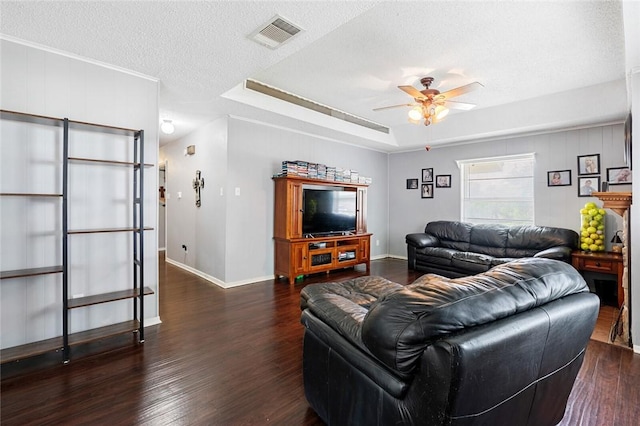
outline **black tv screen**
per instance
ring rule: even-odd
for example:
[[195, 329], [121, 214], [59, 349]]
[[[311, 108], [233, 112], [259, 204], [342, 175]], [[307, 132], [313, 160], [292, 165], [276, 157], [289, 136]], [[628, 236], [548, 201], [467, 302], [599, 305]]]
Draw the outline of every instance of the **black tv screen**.
[[304, 205], [303, 216], [303, 234], [322, 235], [336, 234], [348, 232], [355, 232], [356, 226], [356, 191], [310, 189], [306, 188], [303, 191], [303, 201]]

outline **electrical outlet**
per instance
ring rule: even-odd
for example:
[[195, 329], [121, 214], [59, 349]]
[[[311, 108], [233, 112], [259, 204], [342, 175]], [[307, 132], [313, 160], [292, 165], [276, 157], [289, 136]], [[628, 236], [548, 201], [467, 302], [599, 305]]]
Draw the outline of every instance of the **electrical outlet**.
[[380, 243], [378, 239], [376, 239], [376, 246], [379, 246], [379, 242]]
[[79, 294], [75, 294], [71, 297], [75, 299], [76, 298], [84, 297], [84, 294], [82, 293], [77, 293]]

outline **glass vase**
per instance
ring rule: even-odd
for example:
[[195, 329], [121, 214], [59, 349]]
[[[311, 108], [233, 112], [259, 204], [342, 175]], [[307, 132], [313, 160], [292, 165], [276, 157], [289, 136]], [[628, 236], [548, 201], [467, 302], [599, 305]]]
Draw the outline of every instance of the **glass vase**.
[[588, 202], [580, 211], [581, 225], [580, 232], [580, 249], [587, 252], [600, 252], [605, 251], [605, 221], [606, 211], [592, 202]]

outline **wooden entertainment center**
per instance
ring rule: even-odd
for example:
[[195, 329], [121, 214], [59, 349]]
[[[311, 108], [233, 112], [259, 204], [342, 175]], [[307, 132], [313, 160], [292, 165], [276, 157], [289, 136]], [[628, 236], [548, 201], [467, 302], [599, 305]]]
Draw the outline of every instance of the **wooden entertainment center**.
[[[366, 213], [367, 193], [367, 185], [355, 183], [303, 178], [299, 177], [284, 176], [274, 177], [275, 189], [274, 232], [275, 250], [275, 265], [274, 272], [277, 280], [280, 276], [288, 276], [289, 283], [293, 284], [298, 276], [344, 268], [364, 263], [368, 271], [370, 267], [370, 233], [367, 233], [367, 217]], [[316, 236], [303, 234], [303, 211], [304, 207], [303, 188], [323, 188], [333, 188], [356, 192], [356, 232], [346, 232], [340, 235]]]

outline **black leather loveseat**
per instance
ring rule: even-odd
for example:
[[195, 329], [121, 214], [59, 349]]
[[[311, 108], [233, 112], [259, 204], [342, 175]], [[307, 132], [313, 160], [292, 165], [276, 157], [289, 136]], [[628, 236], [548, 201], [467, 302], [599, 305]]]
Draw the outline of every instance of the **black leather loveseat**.
[[303, 350], [303, 372], [305, 395], [311, 407], [328, 425], [554, 425], [562, 419], [568, 397], [583, 360], [586, 345], [593, 330], [599, 309], [599, 298], [589, 291], [582, 277], [569, 265], [560, 261], [528, 258], [497, 266], [487, 273], [454, 279], [428, 274], [405, 287], [380, 277], [361, 277], [346, 282], [309, 285], [301, 291], [302, 322], [305, 326]]
[[572, 250], [578, 247], [579, 236], [575, 231], [567, 229], [541, 226], [513, 226], [478, 224], [450, 221], [435, 221], [427, 224], [424, 233], [413, 233], [406, 236], [408, 260], [408, 267], [415, 270], [439, 274], [449, 277], [460, 277], [484, 272], [495, 266], [518, 258], [531, 257], [542, 257], [570, 262]]

